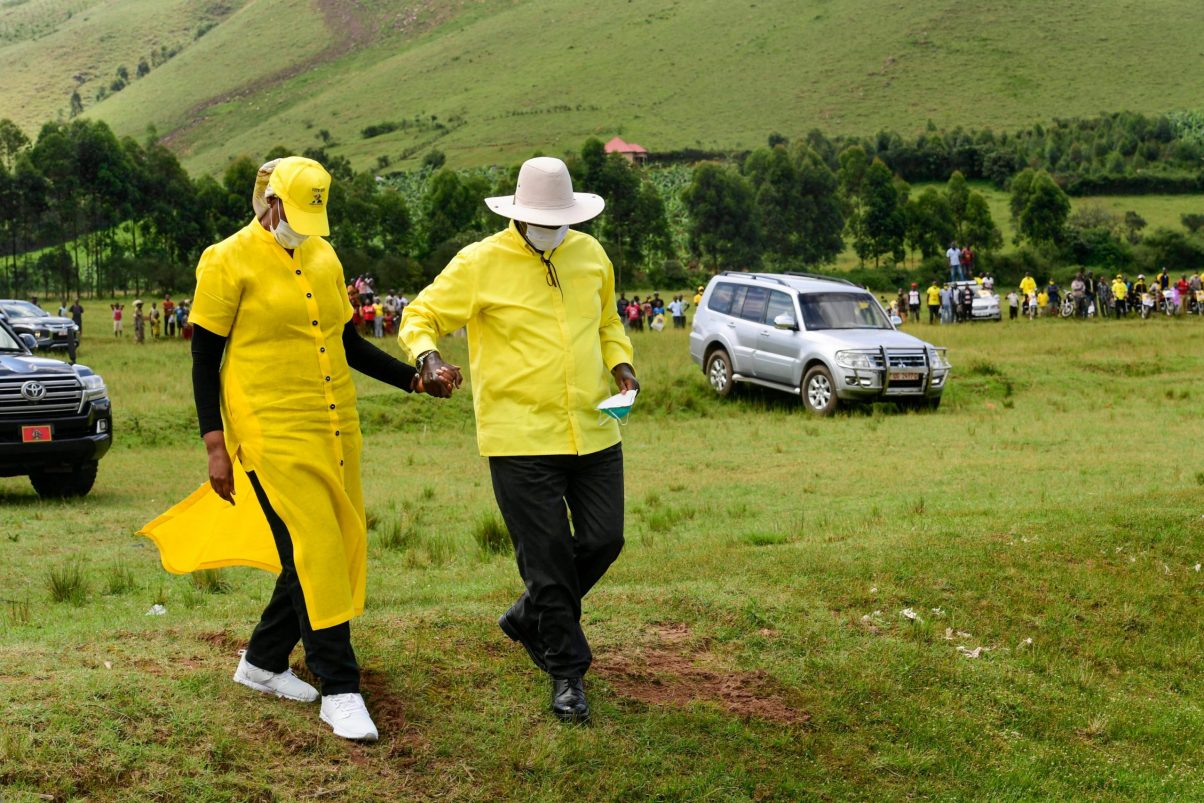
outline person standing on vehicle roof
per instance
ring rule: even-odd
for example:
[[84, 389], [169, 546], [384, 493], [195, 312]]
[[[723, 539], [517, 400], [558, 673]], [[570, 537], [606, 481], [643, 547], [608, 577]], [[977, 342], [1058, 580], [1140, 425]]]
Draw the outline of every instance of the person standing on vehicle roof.
[[516, 564], [527, 589], [497, 622], [507, 637], [522, 644], [535, 664], [552, 676], [552, 713], [563, 722], [584, 722], [591, 716], [582, 680], [593, 658], [580, 622], [582, 598], [602, 577], [623, 548], [623, 458], [618, 421], [600, 416], [595, 406], [611, 395], [611, 378], [622, 392], [638, 391], [631, 343], [616, 312], [614, 268], [597, 240], [569, 227], [600, 215], [605, 203], [598, 195], [574, 192], [567, 166], [559, 159], [539, 156], [522, 164], [514, 195], [484, 199], [490, 209], [511, 221], [505, 229], [460, 251], [428, 287], [416, 297], [403, 318], [398, 341], [416, 357], [427, 384], [440, 385], [439, 372], [447, 367], [438, 351], [438, 339], [466, 325], [480, 454], [488, 458], [495, 497], [515, 547]]

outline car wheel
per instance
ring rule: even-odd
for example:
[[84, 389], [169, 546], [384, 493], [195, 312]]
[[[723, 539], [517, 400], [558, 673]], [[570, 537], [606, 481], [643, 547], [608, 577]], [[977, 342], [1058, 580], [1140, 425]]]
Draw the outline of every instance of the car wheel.
[[706, 373], [707, 381], [714, 391], [722, 398], [730, 395], [734, 387], [733, 374], [730, 357], [724, 349], [717, 349], [710, 356], [707, 361]]
[[93, 487], [99, 464], [93, 461], [72, 467], [68, 472], [36, 472], [30, 475], [31, 483], [39, 496], [45, 499], [57, 499], [86, 496]]
[[827, 368], [821, 365], [817, 365], [808, 370], [804, 377], [801, 395], [803, 403], [809, 412], [822, 416], [828, 416], [835, 412], [839, 403], [831, 375]]

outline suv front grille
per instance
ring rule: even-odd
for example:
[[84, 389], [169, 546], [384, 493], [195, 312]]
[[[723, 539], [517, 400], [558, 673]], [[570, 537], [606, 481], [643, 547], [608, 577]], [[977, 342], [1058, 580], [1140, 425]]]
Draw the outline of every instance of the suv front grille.
[[[904, 352], [887, 350], [890, 368], [898, 370], [903, 369], [914, 369], [923, 370], [927, 368], [928, 362], [923, 351], [910, 351]], [[879, 369], [883, 368], [883, 357], [880, 351], [869, 355], [874, 367]]]
[[[0, 378], [0, 418], [10, 418], [18, 416], [44, 418], [48, 416], [64, 416], [76, 414], [82, 405], [83, 387], [77, 378], [57, 375], [52, 377], [29, 376]], [[24, 397], [21, 392], [22, 386], [31, 381], [38, 382], [46, 388], [45, 396], [40, 401], [32, 401]]]

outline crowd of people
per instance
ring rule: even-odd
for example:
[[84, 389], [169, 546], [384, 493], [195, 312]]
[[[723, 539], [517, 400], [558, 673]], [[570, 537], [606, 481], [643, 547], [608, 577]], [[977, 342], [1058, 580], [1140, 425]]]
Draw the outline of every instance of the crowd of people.
[[[1172, 316], [1204, 313], [1204, 283], [1199, 272], [1183, 274], [1176, 281], [1165, 268], [1150, 281], [1142, 273], [1131, 279], [1121, 272], [1110, 278], [1088, 271], [1079, 271], [1065, 289], [1052, 279], [1040, 286], [1030, 272], [1005, 297], [1009, 319], [1047, 317], [1072, 317], [1084, 319], [1097, 316], [1122, 318], [1132, 315], [1145, 317], [1156, 312]], [[994, 277], [988, 273], [978, 275], [971, 279], [953, 279], [943, 284], [936, 280], [923, 292], [914, 282], [908, 291], [900, 288], [894, 300], [881, 299], [884, 308], [904, 321], [919, 322], [926, 303], [928, 324], [959, 323], [973, 319], [974, 299], [984, 294], [994, 297]]]
[[[172, 300], [170, 294], [165, 294], [161, 307], [159, 302], [152, 302], [148, 311], [142, 299], [136, 299], [133, 303], [134, 308], [132, 316], [135, 343], [145, 343], [148, 327], [151, 338], [156, 341], [164, 337], [169, 339], [180, 338], [186, 340], [191, 339], [191, 326], [188, 321], [191, 305], [191, 299], [184, 299], [177, 303]], [[119, 302], [109, 304], [114, 337], [124, 337], [125, 331], [126, 304]], [[69, 311], [77, 326], [82, 325], [83, 308], [78, 298]], [[60, 310], [60, 315], [64, 315], [68, 308], [64, 305]]]
[[682, 329], [686, 328], [686, 310], [699, 304], [705, 287], [699, 286], [693, 300], [693, 305], [685, 300], [684, 294], [678, 294], [667, 304], [657, 292], [641, 301], [640, 296], [634, 296], [630, 300], [623, 294], [616, 300], [618, 315], [630, 331], [643, 331], [647, 329], [653, 331], [662, 331], [666, 324], [666, 312], [672, 320], [673, 328]]
[[352, 322], [358, 331], [365, 336], [380, 338], [397, 333], [402, 313], [410, 302], [406, 296], [390, 289], [383, 297], [375, 292], [373, 276], [360, 275], [347, 285], [347, 294], [353, 310]]

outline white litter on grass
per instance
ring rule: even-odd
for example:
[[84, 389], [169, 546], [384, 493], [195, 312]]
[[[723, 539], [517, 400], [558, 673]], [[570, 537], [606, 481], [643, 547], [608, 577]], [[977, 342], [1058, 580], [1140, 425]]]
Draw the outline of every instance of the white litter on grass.
[[1163, 563], [1164, 573], [1170, 575], [1171, 571], [1166, 563]]
[[900, 615], [910, 620], [915, 621], [922, 621], [918, 615], [913, 609], [909, 608], [905, 608], [900, 611]]
[[1022, 646], [1030, 646], [1033, 644], [1033, 640], [1031, 637], [1027, 637], [1022, 644]]
[[937, 616], [943, 616], [945, 613], [943, 609], [939, 607], [931, 608], [932, 613]]
[[869, 593], [874, 594], [878, 593], [878, 588], [875, 586], [870, 588]]
[[161, 604], [155, 604], [147, 611], [146, 616], [158, 616], [165, 615], [167, 611], [166, 607]]
[[1194, 567], [1195, 572], [1199, 573], [1201, 570], [1202, 565], [1201, 563], [1197, 563]]
[[104, 661], [103, 664], [106, 669], [112, 669], [112, 663], [109, 661]]
[[944, 640], [954, 640], [955, 636], [956, 638], [967, 639], [972, 638], [972, 635], [966, 632], [960, 630], [956, 631], [952, 628], [945, 628]]
[[1131, 563], [1135, 563], [1136, 561], [1136, 557], [1134, 556], [1130, 556], [1129, 558], [1129, 562]]
[[963, 646], [959, 645], [956, 650], [965, 657], [972, 659], [977, 659], [985, 652], [989, 651], [990, 648], [980, 646], [971, 650]]

